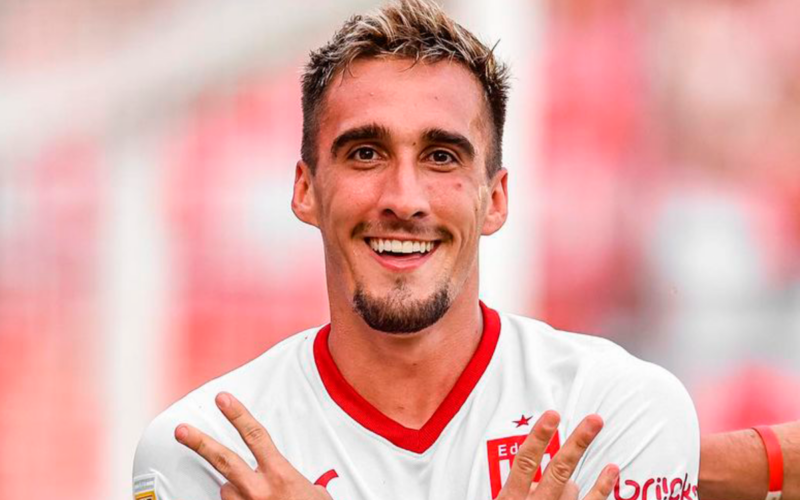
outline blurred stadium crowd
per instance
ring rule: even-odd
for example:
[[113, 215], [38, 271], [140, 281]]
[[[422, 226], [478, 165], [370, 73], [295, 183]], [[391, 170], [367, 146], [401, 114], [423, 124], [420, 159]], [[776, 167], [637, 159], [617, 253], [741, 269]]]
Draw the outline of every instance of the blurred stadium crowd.
[[[347, 15], [371, 7], [370, 1], [225, 2], [176, 0], [6, 0], [0, 3], [0, 498], [125, 499], [134, 445], [149, 418], [191, 388], [252, 358], [288, 334], [327, 320], [322, 249], [315, 231], [294, 220], [288, 204], [300, 140], [299, 69], [308, 50], [319, 45]], [[457, 19], [497, 45], [515, 73], [506, 155], [511, 187], [511, 223], [485, 249], [482, 261], [484, 298], [492, 306], [541, 318], [558, 328], [610, 337], [637, 355], [668, 367], [684, 381], [695, 399], [704, 432], [800, 417], [800, 38], [797, 31], [800, 5], [796, 0], [507, 0], [490, 2], [454, 0], [446, 3]]]

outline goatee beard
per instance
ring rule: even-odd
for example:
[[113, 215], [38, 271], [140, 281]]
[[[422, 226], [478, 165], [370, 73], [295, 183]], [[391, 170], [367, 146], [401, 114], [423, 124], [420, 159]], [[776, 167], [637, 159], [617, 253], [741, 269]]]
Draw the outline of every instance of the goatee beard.
[[399, 282], [395, 293], [383, 298], [378, 298], [368, 295], [361, 286], [357, 285], [353, 299], [354, 309], [372, 329], [391, 334], [408, 334], [417, 332], [431, 326], [441, 319], [449, 309], [452, 303], [447, 285], [442, 286], [428, 298], [415, 300], [408, 298], [405, 289], [404, 284]]

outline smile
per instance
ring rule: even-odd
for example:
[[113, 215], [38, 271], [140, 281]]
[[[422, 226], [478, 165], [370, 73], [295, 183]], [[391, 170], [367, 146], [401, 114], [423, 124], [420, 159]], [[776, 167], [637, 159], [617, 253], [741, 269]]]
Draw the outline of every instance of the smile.
[[401, 254], [408, 254], [419, 253], [424, 254], [431, 251], [435, 247], [435, 242], [430, 241], [412, 240], [405, 240], [373, 238], [368, 238], [367, 241], [372, 250], [380, 254], [386, 253]]
[[393, 272], [410, 272], [418, 268], [433, 257], [439, 247], [440, 240], [432, 241], [381, 238], [367, 237], [364, 241], [372, 250], [371, 254], [376, 261], [385, 268]]

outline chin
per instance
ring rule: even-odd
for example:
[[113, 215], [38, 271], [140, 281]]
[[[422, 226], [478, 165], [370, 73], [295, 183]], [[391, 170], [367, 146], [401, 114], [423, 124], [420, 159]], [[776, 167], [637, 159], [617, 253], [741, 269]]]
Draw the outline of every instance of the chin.
[[446, 314], [452, 303], [452, 299], [449, 286], [443, 284], [427, 297], [419, 298], [412, 297], [403, 281], [398, 281], [396, 287], [385, 296], [377, 297], [365, 290], [363, 286], [358, 285], [354, 293], [352, 303], [354, 309], [370, 328], [389, 334], [410, 334], [418, 332], [435, 324]]

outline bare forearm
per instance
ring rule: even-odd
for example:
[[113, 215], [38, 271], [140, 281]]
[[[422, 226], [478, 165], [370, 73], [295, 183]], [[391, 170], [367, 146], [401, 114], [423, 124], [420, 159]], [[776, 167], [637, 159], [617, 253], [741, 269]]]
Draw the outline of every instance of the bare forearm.
[[782, 449], [784, 465], [783, 500], [800, 500], [800, 420], [795, 422], [778, 425], [773, 427], [779, 439]]
[[[769, 475], [766, 452], [763, 443], [755, 431], [750, 429], [734, 432], [709, 435], [702, 438], [699, 483], [699, 494], [702, 500], [763, 500], [767, 494]], [[780, 441], [784, 459], [784, 471], [783, 500], [800, 500], [800, 421], [773, 426]]]
[[700, 473], [698, 489], [701, 500], [763, 500], [767, 494], [768, 472], [766, 455], [759, 437], [753, 429], [703, 436], [701, 440]]

